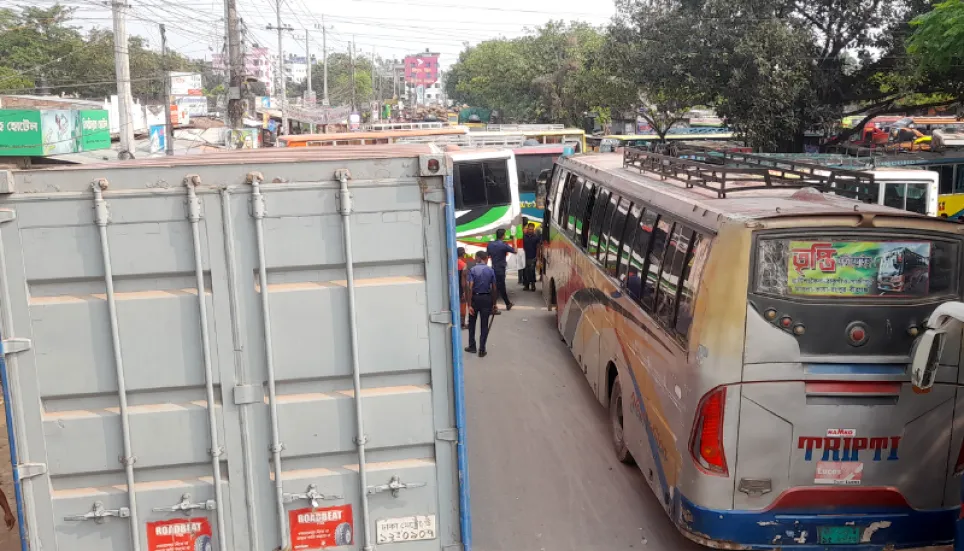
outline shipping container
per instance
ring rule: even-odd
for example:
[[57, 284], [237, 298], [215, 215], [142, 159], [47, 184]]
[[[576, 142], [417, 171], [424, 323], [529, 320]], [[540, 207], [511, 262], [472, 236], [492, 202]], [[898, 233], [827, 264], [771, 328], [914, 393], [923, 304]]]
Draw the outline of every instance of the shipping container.
[[339, 547], [344, 549], [469, 550], [470, 535], [458, 314], [451, 170], [439, 148], [420, 146], [245, 151], [78, 167], [0, 172], [0, 316], [4, 362], [0, 364], [23, 548], [54, 551], [261, 551]]

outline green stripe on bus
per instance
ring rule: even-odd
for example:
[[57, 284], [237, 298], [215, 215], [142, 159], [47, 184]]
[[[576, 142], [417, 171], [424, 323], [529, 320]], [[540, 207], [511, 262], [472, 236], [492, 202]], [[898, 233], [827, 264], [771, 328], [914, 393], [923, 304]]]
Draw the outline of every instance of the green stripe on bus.
[[482, 216], [471, 221], [463, 225], [457, 225], [457, 232], [471, 231], [493, 223], [506, 215], [509, 211], [509, 206], [502, 206], [489, 209], [489, 211]]

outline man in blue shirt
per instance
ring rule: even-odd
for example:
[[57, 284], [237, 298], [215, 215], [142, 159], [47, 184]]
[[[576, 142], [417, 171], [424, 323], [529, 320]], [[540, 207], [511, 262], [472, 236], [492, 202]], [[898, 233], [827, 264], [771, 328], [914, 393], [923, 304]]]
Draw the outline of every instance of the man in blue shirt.
[[536, 277], [536, 264], [543, 237], [535, 232], [535, 224], [530, 223], [526, 226], [523, 238], [523, 246], [525, 254], [525, 268], [523, 271], [523, 281], [524, 290], [535, 291]]
[[499, 294], [502, 298], [506, 306], [506, 311], [511, 310], [513, 305], [509, 300], [505, 282], [507, 266], [507, 256], [510, 252], [514, 254], [517, 252], [515, 247], [505, 242], [505, 229], [499, 229], [496, 233], [496, 240], [488, 243], [486, 253], [492, 260], [492, 268], [496, 277], [496, 284]]
[[[468, 328], [469, 332], [469, 344], [465, 351], [469, 353], [478, 353], [479, 357], [487, 356], [486, 347], [489, 328], [489, 316], [498, 309], [495, 303], [496, 283], [496, 275], [492, 268], [487, 265], [488, 256], [483, 250], [476, 253], [477, 263], [467, 273], [467, 289], [469, 308]], [[475, 333], [476, 323], [481, 317], [481, 325], [479, 347], [476, 347]]]

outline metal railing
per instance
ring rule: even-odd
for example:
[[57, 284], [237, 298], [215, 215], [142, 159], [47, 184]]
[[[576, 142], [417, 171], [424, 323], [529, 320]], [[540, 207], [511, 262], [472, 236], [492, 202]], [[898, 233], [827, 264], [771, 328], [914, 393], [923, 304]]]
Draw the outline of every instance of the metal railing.
[[[682, 182], [687, 189], [697, 187], [715, 192], [719, 198], [726, 198], [728, 193], [779, 188], [784, 189], [814, 188], [823, 192], [831, 192], [848, 197], [872, 201], [877, 197], [874, 176], [866, 172], [843, 170], [811, 165], [804, 167], [804, 163], [774, 163], [771, 167], [761, 163], [749, 167], [750, 162], [740, 161], [743, 166], [727, 164], [723, 153], [713, 152], [715, 158], [723, 159], [723, 163], [713, 164], [699, 160], [679, 157], [687, 152], [676, 150], [674, 155], [653, 152], [646, 149], [629, 147], [624, 149], [623, 166], [659, 175], [663, 180], [669, 178]], [[747, 154], [725, 153], [742, 158]]]

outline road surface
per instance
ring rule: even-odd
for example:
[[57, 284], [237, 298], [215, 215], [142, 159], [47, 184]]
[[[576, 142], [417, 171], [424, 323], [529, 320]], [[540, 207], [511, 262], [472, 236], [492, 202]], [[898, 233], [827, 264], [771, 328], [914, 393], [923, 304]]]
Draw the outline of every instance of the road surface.
[[619, 463], [610, 448], [607, 414], [592, 394], [582, 374], [554, 327], [554, 316], [542, 304], [541, 293], [522, 292], [510, 274], [509, 287], [517, 306], [495, 319], [486, 359], [465, 353], [469, 466], [475, 551], [592, 551], [601, 550], [694, 551], [704, 549], [683, 538], [671, 524], [637, 468]]

